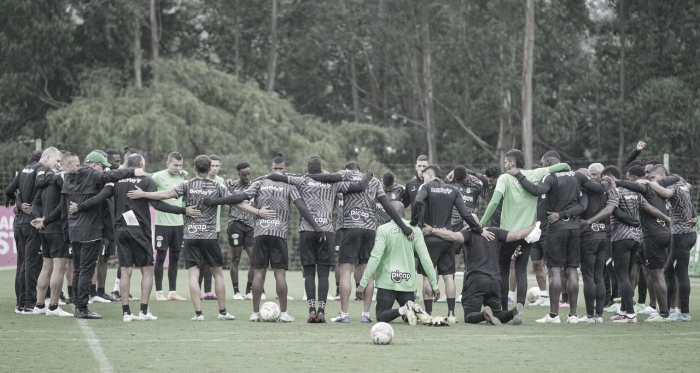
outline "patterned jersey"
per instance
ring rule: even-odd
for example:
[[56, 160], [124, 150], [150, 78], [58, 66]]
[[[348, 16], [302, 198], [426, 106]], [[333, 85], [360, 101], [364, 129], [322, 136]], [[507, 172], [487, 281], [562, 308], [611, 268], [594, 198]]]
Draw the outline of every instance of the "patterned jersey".
[[[343, 217], [342, 228], [356, 228], [372, 230], [376, 230], [377, 226], [376, 211], [376, 207], [377, 199], [386, 195], [378, 179], [373, 178], [364, 192], [354, 193], [344, 193], [343, 198]], [[357, 182], [361, 181], [364, 175], [361, 172], [344, 170], [339, 172], [343, 176], [343, 180]], [[340, 192], [345, 192], [341, 189]]]
[[[400, 184], [395, 183], [389, 192], [385, 190], [385, 193], [390, 201], [392, 202], [396, 201], [403, 202], [404, 197], [407, 193], [404, 186]], [[376, 216], [378, 225], [382, 225], [388, 223], [391, 219], [384, 209], [380, 203], [376, 203]]]
[[[308, 208], [318, 225], [326, 232], [333, 232], [333, 217], [332, 217], [335, 199], [339, 190], [345, 190], [350, 183], [349, 182], [329, 183], [320, 182], [305, 176], [295, 177], [290, 175], [288, 178], [290, 184], [296, 187], [301, 197], [305, 202]], [[314, 231], [312, 226], [302, 217], [300, 217], [299, 231]]]
[[[459, 191], [462, 199], [467, 207], [473, 210], [476, 209], [478, 198], [480, 195], [484, 199], [487, 195], [486, 189], [478, 178], [472, 175], [468, 175], [464, 183], [452, 181], [445, 181], [446, 184], [456, 187]], [[463, 228], [463, 220], [460, 216], [456, 208], [453, 208], [451, 218], [453, 227], [458, 227], [457, 232]]]
[[296, 187], [282, 182], [277, 182], [267, 179], [260, 179], [253, 182], [250, 187], [244, 191], [249, 199], [255, 199], [258, 206], [266, 206], [275, 211], [276, 216], [272, 219], [268, 219], [256, 218], [255, 225], [254, 237], [263, 235], [280, 237], [286, 240], [289, 227], [289, 205], [301, 197]]
[[185, 220], [184, 233], [184, 239], [217, 239], [217, 225], [218, 205], [212, 206], [206, 206], [201, 203], [205, 198], [222, 198], [228, 195], [228, 192], [223, 185], [208, 178], [203, 179], [193, 178], [180, 183], [173, 190], [177, 198], [183, 197], [187, 206], [197, 206], [197, 209], [201, 211], [201, 215], [195, 218], [187, 216]]
[[668, 200], [670, 203], [670, 208], [666, 208], [671, 211], [672, 227], [671, 225], [672, 234], [694, 233], [695, 227], [688, 226], [686, 222], [695, 217], [694, 212], [695, 210], [690, 197], [690, 189], [687, 183], [682, 180], [670, 186], [667, 188], [674, 191], [673, 196]]
[[336, 223], [335, 227], [336, 231], [342, 228], [343, 220], [343, 208], [344, 204], [343, 195], [342, 193], [337, 193], [335, 202], [336, 208]]
[[[615, 195], [609, 195], [607, 203], [616, 206], [629, 214], [635, 219], [640, 220], [640, 208], [646, 206], [647, 202], [640, 193], [633, 192], [625, 188], [617, 187]], [[618, 241], [628, 239], [632, 239], [641, 243], [642, 236], [641, 227], [633, 227], [625, 224], [619, 220], [613, 215], [611, 215], [612, 236], [611, 241]]]
[[[243, 211], [235, 207], [234, 205], [230, 205], [229, 218], [229, 224], [235, 221], [241, 222], [253, 228], [255, 224], [255, 216], [252, 214]], [[232, 187], [228, 188], [229, 194], [234, 194], [245, 190], [253, 184], [250, 182], [243, 184], [239, 180], [235, 180]], [[255, 199], [243, 201], [255, 207]]]

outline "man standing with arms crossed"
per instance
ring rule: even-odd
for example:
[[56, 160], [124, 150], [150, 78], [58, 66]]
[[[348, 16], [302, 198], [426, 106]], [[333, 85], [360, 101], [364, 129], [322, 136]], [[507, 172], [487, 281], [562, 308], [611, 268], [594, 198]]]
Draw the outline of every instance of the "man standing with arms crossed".
[[[161, 301], [169, 300], [180, 301], [187, 300], [178, 294], [176, 290], [178, 263], [183, 243], [184, 221], [182, 215], [170, 214], [156, 210], [155, 234], [156, 254], [154, 272], [156, 291], [156, 300]], [[166, 169], [153, 174], [152, 178], [156, 185], [158, 191], [169, 191], [182, 182], [186, 180], [187, 173], [183, 169], [183, 156], [177, 152], [172, 152], [167, 156]], [[164, 262], [169, 249], [169, 265], [168, 270], [169, 292], [167, 297], [163, 294], [162, 286]], [[165, 200], [164, 202], [177, 207], [183, 207], [182, 198]]]

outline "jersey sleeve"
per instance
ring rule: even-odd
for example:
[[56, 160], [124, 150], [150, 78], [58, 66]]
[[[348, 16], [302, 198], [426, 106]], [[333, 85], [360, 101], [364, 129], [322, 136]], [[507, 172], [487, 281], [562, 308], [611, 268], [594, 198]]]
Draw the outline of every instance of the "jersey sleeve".
[[297, 188], [291, 185], [287, 185], [288, 195], [289, 201], [293, 203], [294, 202], [299, 199], [301, 199], [301, 196]]
[[288, 183], [293, 186], [298, 187], [302, 186], [305, 182], [305, 180], [303, 177], [289, 176], [288, 177]]
[[617, 207], [619, 206], [619, 192], [614, 194], [609, 195], [609, 197], [606, 203], [607, 204]]
[[157, 187], [155, 181], [151, 178], [147, 179], [144, 187], [145, 188], [144, 191], [149, 192], [155, 192], [157, 191]]
[[498, 178], [494, 192], [495, 191], [497, 191], [504, 195], [505, 195], [508, 175], [504, 174], [503, 174]]
[[258, 180], [258, 181], [253, 182], [250, 186], [243, 191], [247, 196], [249, 200], [254, 198], [257, 197], [259, 191], [261, 186], [262, 180]]
[[489, 230], [495, 234], [497, 242], [506, 243], [509, 231], [498, 228], [489, 228]]
[[376, 190], [376, 194], [375, 196], [377, 199], [381, 197], [386, 195], [386, 194], [384, 190], [381, 186], [381, 184], [377, 179], [373, 178], [372, 181], [373, 188], [377, 189]]
[[172, 191], [176, 194], [176, 198], [178, 198], [182, 197], [186, 195], [188, 191], [189, 185], [188, 181], [184, 181], [175, 186], [175, 187]]
[[469, 231], [465, 229], [462, 230], [458, 232], [463, 236], [464, 240], [463, 244], [465, 244], [465, 247], [469, 247], [466, 244], [470, 241], [471, 235], [472, 233]]

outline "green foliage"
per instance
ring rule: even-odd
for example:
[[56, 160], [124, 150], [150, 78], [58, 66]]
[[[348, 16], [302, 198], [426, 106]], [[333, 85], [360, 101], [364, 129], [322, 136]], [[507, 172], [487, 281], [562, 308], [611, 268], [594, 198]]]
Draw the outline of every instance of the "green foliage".
[[307, 158], [314, 155], [322, 158], [330, 170], [341, 167], [347, 159], [355, 159], [355, 149], [347, 146], [349, 138], [364, 148], [358, 150], [357, 158], [364, 169], [371, 168], [379, 172], [384, 168], [374, 154], [391, 145], [396, 146], [398, 137], [386, 130], [365, 124], [345, 123], [337, 127], [313, 117], [298, 114], [289, 102], [258, 89], [256, 84], [239, 82], [235, 77], [198, 62], [179, 60], [164, 60], [163, 75], [158, 89], [149, 88], [139, 89], [120, 86], [117, 72], [105, 70], [86, 75], [82, 87], [83, 96], [76, 97], [71, 106], [52, 112], [48, 118], [50, 135], [48, 142], [83, 154], [95, 148], [131, 146], [141, 151], [146, 157], [151, 170], [159, 169], [170, 151], [180, 151], [189, 161], [199, 154], [217, 154], [224, 159], [224, 173], [231, 175], [235, 163], [245, 160], [259, 173], [266, 173], [275, 152], [279, 150], [285, 153], [290, 171], [304, 172]]

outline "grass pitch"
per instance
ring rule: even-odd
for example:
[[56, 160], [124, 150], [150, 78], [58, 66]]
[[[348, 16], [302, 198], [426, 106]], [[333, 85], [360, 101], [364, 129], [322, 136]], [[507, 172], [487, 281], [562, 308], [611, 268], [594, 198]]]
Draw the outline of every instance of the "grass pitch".
[[[691, 314], [695, 321], [687, 323], [651, 324], [642, 322], [647, 316], [640, 316], [638, 325], [620, 325], [610, 322], [608, 313], [603, 324], [589, 325], [537, 325], [534, 320], [545, 315], [547, 309], [539, 307], [525, 307], [525, 325], [496, 327], [485, 325], [467, 325], [462, 322], [451, 327], [435, 328], [420, 325], [411, 327], [398, 321], [392, 322], [396, 337], [390, 345], [378, 346], [372, 344], [369, 337], [370, 324], [360, 324], [361, 302], [351, 301], [351, 324], [306, 324], [307, 304], [302, 300], [303, 290], [301, 272], [288, 272], [289, 294], [296, 299], [289, 302], [289, 312], [298, 319], [293, 323], [252, 323], [247, 320], [252, 310], [251, 301], [232, 301], [232, 285], [227, 282], [227, 310], [238, 319], [226, 322], [216, 320], [217, 301], [202, 301], [206, 322], [190, 322], [194, 312], [191, 302], [157, 302], [152, 293], [151, 310], [159, 319], [154, 322], [122, 322], [120, 303], [90, 305], [91, 309], [103, 315], [105, 319], [80, 322], [76, 319], [14, 314], [14, 270], [0, 272], [0, 347], [3, 352], [0, 367], [2, 372], [25, 372], [73, 370], [84, 371], [150, 372], [295, 371], [403, 371], [446, 372], [452, 371], [583, 372], [623, 371], [633, 368], [649, 371], [696, 372], [700, 370], [700, 314], [694, 312], [700, 303], [700, 279], [692, 279]], [[181, 270], [178, 277], [179, 293], [189, 299], [186, 271]], [[266, 285], [268, 300], [274, 300], [273, 276], [270, 272]], [[339, 312], [339, 301], [327, 305], [327, 319]], [[132, 293], [137, 296], [141, 273], [133, 272]], [[434, 314], [447, 315], [447, 304], [436, 304]], [[110, 289], [117, 271], [109, 269], [107, 284]], [[585, 310], [581, 286], [579, 306]], [[132, 302], [131, 310], [138, 312], [139, 302]], [[457, 316], [463, 321], [463, 313], [458, 303]], [[73, 306], [64, 306], [63, 310], [72, 311]]]

